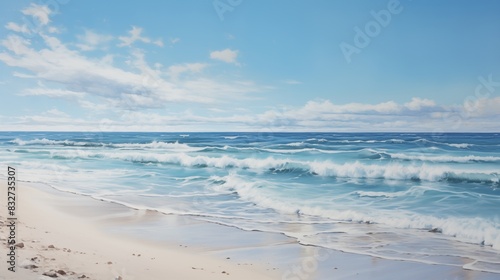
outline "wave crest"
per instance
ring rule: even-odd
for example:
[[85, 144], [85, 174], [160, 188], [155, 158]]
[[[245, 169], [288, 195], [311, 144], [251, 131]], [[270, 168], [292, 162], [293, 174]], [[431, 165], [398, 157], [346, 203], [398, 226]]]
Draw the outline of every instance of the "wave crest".
[[222, 169], [235, 168], [250, 170], [255, 172], [292, 173], [299, 173], [326, 177], [345, 178], [368, 179], [401, 180], [442, 181], [466, 182], [498, 183], [498, 172], [490, 170], [480, 170], [460, 169], [445, 165], [417, 164], [406, 164], [394, 162], [375, 164], [368, 164], [357, 161], [340, 164], [328, 160], [322, 161], [311, 161], [272, 157], [260, 158], [238, 158], [226, 155], [219, 157], [212, 157], [204, 155], [191, 155], [184, 153], [155, 153], [140, 151], [123, 150], [119, 152], [103, 152], [72, 150], [57, 150], [51, 152], [51, 156], [62, 159], [67, 158], [96, 158], [100, 157], [142, 163], [157, 163], [174, 164], [187, 167], [205, 168], [210, 167]]

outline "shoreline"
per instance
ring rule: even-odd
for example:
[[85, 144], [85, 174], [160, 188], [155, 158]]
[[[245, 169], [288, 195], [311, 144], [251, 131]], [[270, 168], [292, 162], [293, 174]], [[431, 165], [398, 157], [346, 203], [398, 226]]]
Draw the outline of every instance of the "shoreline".
[[[398, 261], [348, 253], [318, 247], [301, 245], [292, 238], [276, 233], [248, 231], [200, 220], [193, 217], [180, 215], [168, 215], [157, 211], [136, 209], [114, 202], [101, 200], [88, 196], [62, 191], [44, 184], [20, 182], [18, 193], [18, 219], [17, 240], [25, 245], [17, 250], [17, 271], [13, 277], [6, 267], [0, 272], [0, 279], [52, 279], [41, 274], [61, 270], [67, 275], [57, 274], [58, 279], [288, 279], [379, 279], [391, 279], [404, 271], [408, 279], [436, 278], [443, 279], [495, 279], [499, 274], [468, 270], [455, 266], [425, 264], [405, 261]], [[1, 230], [2, 243], [5, 249], [6, 229], [4, 225]], [[4, 209], [7, 200], [4, 193], [1, 197], [0, 206]], [[6, 209], [0, 212], [2, 221], [6, 221]], [[6, 254], [1, 253], [0, 261], [5, 262]]]

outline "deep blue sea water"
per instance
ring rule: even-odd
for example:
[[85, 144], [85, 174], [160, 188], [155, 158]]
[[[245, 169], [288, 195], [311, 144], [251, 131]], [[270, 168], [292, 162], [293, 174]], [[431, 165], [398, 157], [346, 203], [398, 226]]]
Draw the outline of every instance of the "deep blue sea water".
[[201, 219], [249, 230], [284, 233], [306, 244], [392, 259], [461, 266], [465, 268], [500, 273], [500, 134], [324, 133], [110, 133], [0, 132], [0, 161], [2, 166], [13, 165], [19, 169], [19, 180], [44, 183], [61, 190], [79, 193], [139, 208], [153, 209], [166, 213], [193, 215]]

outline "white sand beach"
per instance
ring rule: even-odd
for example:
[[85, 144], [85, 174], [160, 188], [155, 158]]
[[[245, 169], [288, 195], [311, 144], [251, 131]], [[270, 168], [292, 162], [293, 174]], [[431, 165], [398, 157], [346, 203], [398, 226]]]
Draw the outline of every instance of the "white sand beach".
[[[118, 234], [110, 234], [98, 228], [104, 220], [119, 217], [123, 219], [134, 219], [138, 212], [122, 206], [75, 195], [62, 193], [58, 196], [23, 184], [18, 190], [18, 219], [16, 236], [18, 244], [24, 244], [17, 248], [16, 272], [9, 271], [4, 265], [0, 273], [0, 279], [45, 279], [43, 274], [62, 279], [277, 279], [276, 275], [255, 263], [251, 266], [238, 265], [226, 259], [197, 253], [180, 246], [170, 246], [123, 237]], [[3, 247], [6, 253], [6, 238], [8, 230], [6, 226], [5, 213], [2, 214], [3, 225], [1, 231]], [[6, 263], [6, 254], [2, 253], [2, 263]], [[5, 205], [6, 199], [2, 199]]]

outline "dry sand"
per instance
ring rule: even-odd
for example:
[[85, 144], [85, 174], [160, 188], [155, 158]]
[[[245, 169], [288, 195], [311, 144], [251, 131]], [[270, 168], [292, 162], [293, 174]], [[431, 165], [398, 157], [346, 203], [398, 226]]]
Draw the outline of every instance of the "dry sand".
[[21, 183], [17, 196], [17, 219], [16, 244], [18, 242], [15, 272], [9, 271], [6, 265], [8, 249], [6, 245], [8, 235], [6, 203], [6, 190], [0, 197], [2, 203], [0, 212], [2, 224], [0, 236], [3, 244], [1, 255], [0, 279], [56, 279], [84, 279], [137, 279], [253, 279], [280, 279], [276, 272], [270, 271], [256, 263], [249, 266], [238, 265], [224, 258], [198, 253], [179, 246], [144, 241], [105, 232], [97, 226], [107, 220], [118, 217], [131, 220], [137, 218], [137, 211], [132, 209], [106, 202], [96, 201], [90, 198], [64, 193], [58, 195]]

